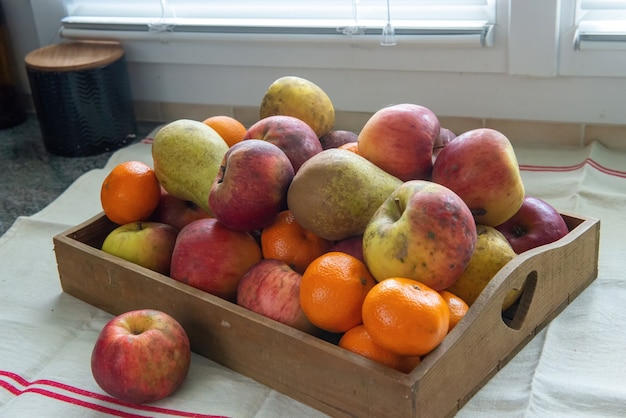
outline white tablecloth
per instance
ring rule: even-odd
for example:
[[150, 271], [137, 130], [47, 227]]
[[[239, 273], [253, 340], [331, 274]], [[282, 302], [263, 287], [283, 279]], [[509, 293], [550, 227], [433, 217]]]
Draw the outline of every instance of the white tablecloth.
[[[52, 237], [100, 212], [99, 187], [106, 174], [115, 164], [133, 159], [152, 163], [149, 144], [138, 143], [116, 152], [105, 168], [85, 173], [53, 203], [34, 216], [19, 218], [0, 240], [0, 417], [168, 416], [305, 417], [323, 416], [319, 412], [194, 353], [188, 378], [175, 394], [149, 406], [125, 406], [108, 397], [93, 380], [90, 369], [91, 351], [99, 332], [111, 315], [63, 293], [60, 286], [53, 247]], [[625, 252], [626, 214], [626, 153], [612, 151], [596, 143], [584, 148], [554, 148], [520, 147], [516, 149], [528, 194], [543, 198], [561, 210], [602, 219], [599, 277], [473, 397], [459, 413], [460, 417], [492, 416], [521, 417], [626, 416], [626, 293]]]

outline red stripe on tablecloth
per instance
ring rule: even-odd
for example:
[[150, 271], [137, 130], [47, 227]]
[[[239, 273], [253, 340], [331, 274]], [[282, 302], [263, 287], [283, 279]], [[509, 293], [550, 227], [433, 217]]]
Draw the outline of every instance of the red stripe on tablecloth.
[[13, 380], [19, 385], [25, 388], [21, 389], [7, 381], [0, 379], [0, 386], [16, 396], [26, 393], [34, 393], [67, 403], [125, 418], [143, 418], [147, 415], [139, 415], [93, 403], [59, 393], [49, 390], [32, 386], [36, 385], [41, 386], [47, 386], [55, 388], [96, 400], [104, 401], [112, 404], [134, 409], [139, 411], [157, 413], [180, 417], [203, 418], [226, 418], [222, 416], [211, 415], [189, 412], [157, 407], [148, 405], [137, 405], [124, 402], [112, 397], [89, 391], [72, 386], [63, 383], [45, 379], [30, 381], [15, 373], [3, 370], [0, 370], [0, 376], [4, 376]]
[[521, 171], [530, 171], [553, 172], [562, 172], [573, 171], [577, 170], [581, 168], [585, 165], [589, 165], [599, 171], [606, 174], [622, 178], [626, 178], [626, 171], [622, 171], [609, 168], [602, 165], [590, 158], [586, 158], [585, 160], [579, 163], [574, 165], [564, 166], [549, 166], [527, 165], [522, 164], [519, 166]]

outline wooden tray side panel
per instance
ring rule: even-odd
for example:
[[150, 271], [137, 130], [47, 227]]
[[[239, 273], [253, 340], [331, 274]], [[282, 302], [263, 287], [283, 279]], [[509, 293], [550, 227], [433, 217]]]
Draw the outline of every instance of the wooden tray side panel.
[[[54, 239], [61, 284], [65, 292], [114, 315], [135, 309], [150, 308], [167, 312], [181, 323], [189, 335], [193, 351], [324, 412], [336, 417], [369, 416], [411, 416], [413, 407], [412, 388], [407, 375], [394, 371], [348, 352], [319, 339], [255, 314], [235, 305], [176, 281], [109, 255], [67, 236], [59, 236]], [[93, 239], [88, 225], [73, 231], [70, 235]], [[98, 229], [102, 229], [102, 222], [96, 221], [93, 225]]]
[[[581, 223], [562, 241], [520, 255], [501, 270], [473, 305], [467, 315], [447, 337], [442, 344], [425, 358], [422, 366], [412, 372], [417, 383], [417, 409], [423, 417], [448, 416], [456, 412], [499, 370], [586, 287], [597, 277], [599, 230], [599, 221], [588, 221]], [[507, 325], [503, 319], [501, 305], [509, 289], [518, 288], [525, 283], [526, 287], [512, 321]]]

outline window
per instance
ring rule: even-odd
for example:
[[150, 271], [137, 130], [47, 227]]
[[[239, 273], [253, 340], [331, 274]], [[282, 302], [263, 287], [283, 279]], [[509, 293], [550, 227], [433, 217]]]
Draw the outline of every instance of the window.
[[314, 1], [290, 0], [259, 1], [255, 0], [204, 1], [196, 0], [110, 0], [103, 2], [88, 0], [65, 0], [67, 17], [62, 20], [64, 31], [80, 30], [85, 31], [93, 30], [147, 32], [242, 34], [265, 35], [322, 35], [332, 39], [345, 37], [380, 40], [384, 28], [391, 24], [392, 33], [399, 41], [414, 41], [435, 42], [443, 40], [461, 43], [474, 43], [484, 46], [493, 46], [493, 29], [496, 19], [496, 0], [318, 0]]
[[[605, 23], [623, 12], [625, 1], [559, 0], [390, 0], [391, 20], [397, 31], [398, 43], [392, 47], [380, 46], [382, 27], [385, 22], [386, 0], [318, 0], [308, 12], [304, 1], [286, 1], [196, 0], [197, 13], [191, 14], [183, 8], [190, 0], [28, 0], [36, 27], [35, 35], [41, 45], [72, 39], [117, 39], [123, 42], [131, 72], [134, 98], [151, 102], [256, 106], [268, 81], [289, 73], [311, 78], [329, 90], [338, 109], [369, 112], [385, 104], [401, 101], [422, 103], [448, 116], [623, 123], [624, 78], [626, 74], [626, 50], [619, 50], [620, 41], [603, 42], [586, 38], [595, 36], [584, 26], [604, 14]], [[285, 13], [299, 11], [302, 19], [283, 18], [288, 24], [282, 30], [295, 32], [294, 22], [308, 20], [308, 28], [323, 28], [318, 19], [326, 19], [326, 33], [269, 33], [250, 32], [200, 32], [191, 30], [208, 28], [206, 19], [229, 18], [225, 10], [250, 12], [243, 4], [252, 7], [261, 2], [274, 13], [269, 4], [292, 5]], [[481, 21], [492, 27], [493, 47], [480, 42], [480, 34], [461, 34], [459, 26]], [[399, 12], [400, 5], [420, 7], [429, 12], [427, 5], [438, 5], [447, 15], [423, 14], [410, 16], [410, 8]], [[439, 31], [422, 35], [403, 33], [402, 28], [419, 28], [409, 21], [427, 22]], [[351, 34], [338, 29], [369, 26], [369, 32]], [[444, 34], [445, 20], [459, 24], [455, 33]], [[209, 5], [226, 7], [221, 16], [209, 14]], [[166, 23], [178, 26], [154, 27], [148, 32], [148, 23]], [[204, 26], [194, 27], [194, 19], [205, 19]], [[183, 19], [175, 22], [160, 21], [161, 17]], [[355, 16], [351, 7], [355, 4], [361, 7]], [[334, 16], [342, 4], [343, 17]]]
[[577, 28], [574, 43], [576, 49], [582, 49], [586, 48], [597, 49], [626, 49], [626, 1], [622, 0], [578, 0], [578, 5], [575, 16]]

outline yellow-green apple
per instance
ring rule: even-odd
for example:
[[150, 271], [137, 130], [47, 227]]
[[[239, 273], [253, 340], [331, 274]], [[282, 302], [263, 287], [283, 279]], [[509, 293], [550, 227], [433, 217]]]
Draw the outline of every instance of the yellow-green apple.
[[433, 147], [433, 163], [437, 156], [444, 147], [450, 142], [456, 138], [456, 134], [451, 130], [441, 126], [439, 134], [435, 140]]
[[342, 239], [343, 240], [336, 241], [330, 251], [337, 251], [346, 253], [351, 255], [359, 259], [360, 261], [365, 262], [363, 254], [363, 233], [358, 235], [354, 236]]
[[139, 221], [118, 226], [106, 236], [101, 248], [105, 252], [165, 275], [169, 274], [172, 255], [178, 232], [173, 226], [161, 222]]
[[496, 227], [505, 237], [512, 247], [514, 251], [518, 254], [536, 247], [554, 242], [568, 234], [569, 229], [563, 218], [555, 208], [547, 202], [539, 198], [526, 195], [520, 208], [510, 219]]
[[178, 235], [172, 256], [170, 275], [171, 278], [230, 301], [235, 301], [237, 289], [239, 282], [247, 270], [262, 259], [261, 248], [257, 241], [249, 232], [230, 229], [225, 226], [215, 218], [207, 218], [194, 221], [183, 228]]
[[321, 144], [323, 149], [336, 148], [347, 143], [354, 142], [358, 142], [358, 134], [352, 131], [346, 130], [332, 130], [325, 134], [320, 137], [319, 140]]
[[432, 180], [449, 188], [459, 195], [469, 207], [477, 223], [494, 227], [503, 223], [515, 214], [522, 204], [525, 192], [515, 152], [508, 138], [497, 130], [486, 128], [479, 128], [462, 133], [444, 147], [436, 158], [433, 168]]
[[315, 329], [302, 310], [299, 299], [301, 275], [284, 262], [274, 259], [263, 259], [248, 270], [244, 275], [239, 283], [237, 294], [237, 304], [259, 314], [308, 333], [313, 333]]
[[440, 132], [440, 124], [436, 115], [429, 109], [420, 105], [407, 103], [390, 106], [380, 109], [371, 116], [362, 128], [358, 136], [358, 144], [359, 154], [392, 175], [404, 181], [415, 179], [429, 179], [432, 168], [432, 155], [434, 143]]
[[287, 155], [276, 145], [267, 141], [255, 139], [250, 139], [234, 144], [226, 153], [220, 170], [215, 179], [209, 195], [209, 204], [213, 212], [214, 217], [226, 226], [233, 229], [244, 231], [258, 230], [272, 223], [278, 213], [286, 208], [287, 191], [294, 176], [294, 169]]
[[161, 193], [159, 203], [150, 218], [152, 221], [164, 223], [170, 225], [179, 230], [192, 221], [203, 218], [211, 217], [208, 213], [195, 203], [191, 201], [181, 199], [171, 194], [161, 187]]
[[149, 403], [165, 398], [174, 392], [186, 379], [190, 365], [191, 352], [188, 336], [178, 321], [164, 312], [150, 309], [141, 309], [124, 313], [113, 318], [102, 329], [93, 348], [91, 359], [91, 368], [94, 379], [103, 390], [112, 396], [123, 401], [138, 404]]
[[363, 238], [363, 252], [366, 264], [377, 282], [392, 277], [403, 277], [419, 281], [436, 290], [442, 290], [453, 284], [460, 276], [468, 264], [474, 250], [477, 238], [475, 222], [469, 209], [462, 199], [449, 189], [441, 185], [426, 180], [410, 180], [400, 185], [377, 210], [366, 227]]
[[263, 140], [272, 143], [280, 148], [287, 156], [291, 162], [296, 173], [302, 164], [312, 156], [323, 150], [320, 140], [314, 130], [305, 122], [293, 116], [281, 115], [273, 115], [261, 119], [249, 127], [244, 137], [244, 140], [254, 139]]

